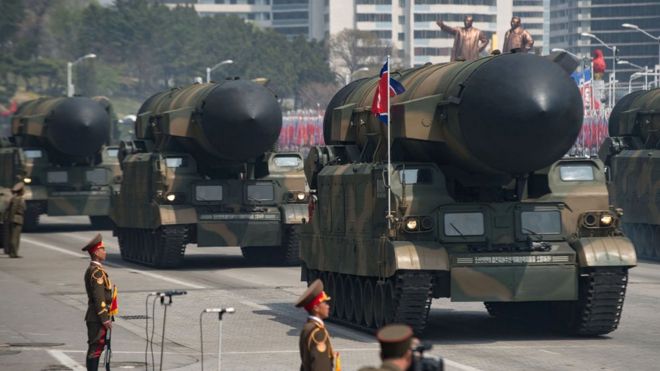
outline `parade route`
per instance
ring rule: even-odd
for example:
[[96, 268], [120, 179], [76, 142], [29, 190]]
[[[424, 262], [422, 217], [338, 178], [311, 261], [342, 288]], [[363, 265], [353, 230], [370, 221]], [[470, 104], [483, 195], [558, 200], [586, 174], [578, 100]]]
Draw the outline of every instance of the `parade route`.
[[[120, 313], [113, 327], [113, 369], [145, 369], [145, 299], [148, 293], [170, 289], [187, 290], [187, 295], [173, 297], [173, 304], [168, 307], [163, 370], [200, 370], [200, 312], [205, 308], [234, 307], [237, 313], [224, 316], [222, 323], [222, 368], [226, 370], [293, 370], [299, 368], [298, 335], [306, 314], [292, 305], [305, 287], [297, 267], [253, 267], [242, 259], [239, 248], [197, 248], [189, 245], [183, 267], [176, 270], [157, 270], [121, 261], [117, 244], [110, 231], [102, 231], [108, 252], [107, 269], [120, 294]], [[518, 324], [504, 323], [489, 317], [481, 303], [453, 303], [435, 299], [424, 339], [434, 344], [432, 355], [443, 355], [447, 370], [625, 370], [652, 370], [660, 359], [660, 323], [657, 319], [657, 299], [660, 295], [660, 263], [642, 262], [631, 273], [622, 321], [618, 330], [606, 336], [591, 338], [573, 338], [547, 332], [540, 317], [537, 324]], [[82, 280], [89, 259], [79, 249], [97, 232], [87, 225], [85, 218], [42, 217], [41, 231], [22, 235], [21, 259], [0, 258], [0, 287], [3, 299], [0, 303], [0, 366], [4, 370], [83, 370], [86, 345], [83, 317], [87, 302]], [[378, 364], [378, 345], [372, 335], [334, 324], [328, 324], [334, 347], [341, 353], [343, 370], [356, 370], [361, 366]], [[217, 369], [218, 335], [218, 317], [206, 314], [203, 318], [205, 369]], [[150, 317], [155, 314], [154, 345], [154, 361], [158, 370], [163, 313], [163, 307], [158, 303], [148, 307]], [[146, 358], [151, 370], [152, 357], [149, 351]]]

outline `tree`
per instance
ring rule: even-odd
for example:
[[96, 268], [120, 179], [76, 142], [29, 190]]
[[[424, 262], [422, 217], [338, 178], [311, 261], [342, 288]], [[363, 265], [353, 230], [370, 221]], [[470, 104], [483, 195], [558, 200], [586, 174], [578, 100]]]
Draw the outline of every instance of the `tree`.
[[[335, 71], [343, 78], [347, 75], [350, 77], [354, 72], [363, 67], [372, 67], [381, 64], [389, 48], [385, 45], [383, 41], [377, 38], [371, 32], [357, 30], [345, 29], [330, 39], [329, 45], [332, 62]], [[340, 71], [346, 73], [341, 76]]]

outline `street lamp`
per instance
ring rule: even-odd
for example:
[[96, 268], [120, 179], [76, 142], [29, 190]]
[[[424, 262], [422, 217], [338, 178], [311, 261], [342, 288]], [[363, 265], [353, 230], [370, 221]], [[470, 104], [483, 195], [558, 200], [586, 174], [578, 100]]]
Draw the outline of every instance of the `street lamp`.
[[552, 47], [551, 52], [563, 52], [568, 54], [575, 58], [577, 60], [583, 59], [582, 58], [575, 54], [565, 49], [561, 48], [553, 48]]
[[345, 82], [347, 86], [349, 82], [350, 82], [357, 73], [362, 72], [369, 71], [369, 68], [364, 66], [352, 72], [348, 75], [346, 76], [346, 80]]
[[75, 89], [75, 88], [72, 82], [72, 67], [77, 64], [86, 59], [89, 59], [96, 58], [96, 55], [92, 53], [83, 56], [77, 59], [73, 62], [67, 62], [67, 97], [71, 97], [74, 95]]
[[[653, 39], [658, 42], [658, 48], [659, 46], [658, 55], [658, 67], [656, 68], [660, 68], [660, 36], [657, 37], [652, 35], [646, 31], [640, 28], [636, 25], [627, 23], [622, 24], [622, 27], [633, 29], [638, 31]], [[656, 77], [656, 86], [658, 83], [658, 77]]]
[[233, 64], [234, 62], [233, 60], [229, 59], [221, 62], [212, 67], [209, 68], [208, 66], [206, 69], [206, 80], [208, 84], [210, 81], [211, 72], [216, 69], [223, 65], [229, 64]]
[[629, 65], [636, 68], [640, 70], [646, 70], [646, 67], [641, 67], [643, 66], [638, 65], [626, 60], [620, 60], [616, 63], [622, 65]]
[[627, 23], [622, 24], [622, 27], [633, 29], [639, 31], [644, 34], [658, 42], [659, 50], [658, 59], [659, 57], [658, 63], [660, 66], [660, 36], [658, 37], [652, 35], [646, 31], [640, 28], [636, 25]]
[[[648, 80], [647, 67], [643, 67], [626, 60], [620, 60], [619, 59], [618, 64], [625, 65], [629, 65], [641, 71], [644, 71], [644, 90], [648, 90]], [[628, 93], [632, 92], [632, 80], [639, 76], [641, 76], [640, 74], [636, 72], [631, 75], [629, 79], [629, 86]]]
[[580, 36], [592, 38], [599, 42], [602, 45], [613, 52], [612, 72], [610, 76], [610, 88], [611, 92], [610, 97], [610, 107], [612, 107], [616, 100], [614, 96], [616, 93], [616, 75], [617, 53], [617, 48], [615, 44], [611, 46], [607, 44], [593, 34], [584, 32]]

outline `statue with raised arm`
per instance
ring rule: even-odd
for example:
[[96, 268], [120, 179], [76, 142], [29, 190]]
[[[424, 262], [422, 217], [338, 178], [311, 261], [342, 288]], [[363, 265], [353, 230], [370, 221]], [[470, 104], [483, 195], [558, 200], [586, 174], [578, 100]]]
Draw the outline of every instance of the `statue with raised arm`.
[[466, 16], [464, 19], [464, 27], [456, 28], [446, 25], [441, 19], [436, 22], [443, 31], [450, 33], [454, 35], [454, 42], [451, 57], [451, 61], [462, 60], [470, 61], [479, 58], [480, 52], [484, 50], [488, 44], [489, 41], [484, 32], [472, 26], [473, 22], [473, 16]]
[[503, 51], [504, 53], [513, 52], [518, 52], [527, 53], [533, 48], [534, 41], [530, 33], [521, 26], [521, 18], [515, 15], [511, 20], [511, 29], [506, 32], [504, 40]]

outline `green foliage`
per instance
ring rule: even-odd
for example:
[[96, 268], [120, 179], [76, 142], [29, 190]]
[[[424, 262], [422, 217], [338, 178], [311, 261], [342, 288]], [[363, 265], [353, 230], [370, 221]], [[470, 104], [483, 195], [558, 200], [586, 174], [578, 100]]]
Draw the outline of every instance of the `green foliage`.
[[277, 32], [261, 29], [237, 17], [231, 16], [200, 17], [191, 6], [180, 6], [170, 9], [158, 1], [140, 0], [116, 0], [111, 7], [103, 7], [93, 0], [56, 0], [45, 2], [37, 0], [3, 0], [1, 4], [14, 4], [17, 10], [0, 19], [0, 29], [8, 31], [1, 34], [13, 42], [11, 50], [0, 59], [0, 83], [7, 79], [29, 87], [41, 93], [58, 89], [58, 95], [65, 92], [66, 63], [88, 53], [95, 53], [97, 58], [74, 65], [74, 80], [77, 94], [119, 96], [141, 100], [172, 85], [190, 84], [196, 76], [205, 78], [206, 68], [231, 58], [235, 64], [224, 65], [212, 72], [212, 79], [217, 81], [236, 76], [245, 79], [264, 77], [270, 80], [270, 87], [280, 96], [300, 96], [303, 87], [333, 82], [333, 75], [328, 66], [328, 51], [324, 44], [299, 38], [290, 41]]

